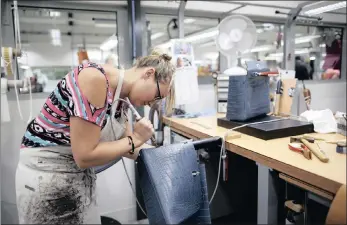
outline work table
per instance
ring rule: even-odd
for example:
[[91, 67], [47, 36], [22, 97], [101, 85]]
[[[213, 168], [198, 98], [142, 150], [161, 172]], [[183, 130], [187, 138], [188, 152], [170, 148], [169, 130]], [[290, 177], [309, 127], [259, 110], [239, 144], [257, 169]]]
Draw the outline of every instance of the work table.
[[[329, 158], [329, 162], [325, 163], [321, 162], [316, 156], [312, 154], [312, 160], [308, 160], [299, 153], [294, 152], [288, 149], [289, 137], [264, 141], [257, 138], [234, 131], [230, 134], [242, 134], [239, 138], [226, 140], [226, 149], [249, 159], [297, 179], [307, 184], [320, 189], [322, 193], [326, 192], [327, 196], [336, 194], [341, 185], [346, 184], [346, 155], [342, 154], [336, 153], [336, 145], [323, 142], [319, 142], [319, 146], [324, 150]], [[164, 117], [163, 122], [175, 132], [192, 139], [199, 139], [214, 136], [218, 136], [223, 137], [227, 129], [222, 127], [217, 126], [217, 118], [224, 116], [219, 114], [215, 116], [186, 119]], [[312, 136], [332, 141], [337, 140], [346, 139], [345, 136], [338, 134], [323, 134], [313, 133]]]

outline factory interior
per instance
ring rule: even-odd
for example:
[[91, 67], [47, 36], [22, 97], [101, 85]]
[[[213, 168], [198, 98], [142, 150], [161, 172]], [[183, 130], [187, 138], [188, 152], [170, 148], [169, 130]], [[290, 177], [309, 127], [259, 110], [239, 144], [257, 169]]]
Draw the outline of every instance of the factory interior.
[[[346, 224], [346, 76], [347, 38], [346, 1], [216, 1], [170, 0], [60, 1], [2, 0], [0, 5], [1, 27], [0, 37], [1, 53], [1, 165], [0, 171], [1, 195], [1, 224], [274, 224]], [[100, 107], [93, 103], [94, 99], [103, 99]], [[100, 78], [107, 87], [98, 85]], [[153, 50], [161, 51], [158, 55], [153, 54]]]

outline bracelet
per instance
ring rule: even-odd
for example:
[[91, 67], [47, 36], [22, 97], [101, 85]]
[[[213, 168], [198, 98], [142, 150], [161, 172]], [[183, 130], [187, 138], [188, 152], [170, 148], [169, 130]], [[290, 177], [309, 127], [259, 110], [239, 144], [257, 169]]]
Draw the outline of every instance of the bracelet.
[[135, 150], [135, 148], [133, 140], [131, 136], [127, 136], [129, 141], [129, 146], [131, 143], [132, 147], [132, 148], [129, 152], [129, 154], [134, 154]]

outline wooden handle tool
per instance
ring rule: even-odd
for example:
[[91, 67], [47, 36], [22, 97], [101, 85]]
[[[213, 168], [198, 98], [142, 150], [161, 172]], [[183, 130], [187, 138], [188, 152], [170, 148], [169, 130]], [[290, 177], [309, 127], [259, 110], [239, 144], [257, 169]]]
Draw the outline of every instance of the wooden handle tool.
[[326, 163], [330, 160], [329, 159], [324, 151], [321, 149], [320, 148], [316, 143], [311, 143], [305, 139], [302, 138], [301, 141], [309, 150], [311, 150], [314, 155], [321, 161], [325, 163]]

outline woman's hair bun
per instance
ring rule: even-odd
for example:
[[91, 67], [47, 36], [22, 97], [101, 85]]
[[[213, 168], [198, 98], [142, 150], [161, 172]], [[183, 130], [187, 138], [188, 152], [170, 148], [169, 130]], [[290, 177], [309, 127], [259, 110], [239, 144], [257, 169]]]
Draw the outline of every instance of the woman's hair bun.
[[173, 58], [169, 55], [164, 53], [165, 54], [160, 55], [160, 57], [167, 61], [169, 61]]
[[161, 59], [164, 59], [166, 61], [170, 61], [172, 58], [169, 54], [165, 53], [162, 49], [156, 48], [152, 50], [151, 53], [152, 56], [157, 56]]

